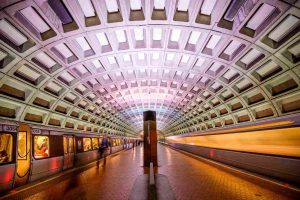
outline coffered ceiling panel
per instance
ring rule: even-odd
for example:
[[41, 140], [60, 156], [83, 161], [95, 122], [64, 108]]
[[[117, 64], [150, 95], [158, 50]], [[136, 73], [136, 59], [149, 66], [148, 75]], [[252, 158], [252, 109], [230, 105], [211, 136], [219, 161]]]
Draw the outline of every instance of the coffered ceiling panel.
[[197, 0], [193, 1], [183, 0], [44, 0], [9, 1], [1, 1], [0, 26], [1, 41], [0, 48], [0, 114], [2, 118], [87, 131], [102, 132], [119, 135], [136, 133], [142, 129], [143, 120], [142, 115], [144, 110], [153, 110], [157, 111], [158, 128], [166, 134], [179, 134], [220, 128], [298, 113], [300, 109], [299, 27], [300, 23], [299, 0]]

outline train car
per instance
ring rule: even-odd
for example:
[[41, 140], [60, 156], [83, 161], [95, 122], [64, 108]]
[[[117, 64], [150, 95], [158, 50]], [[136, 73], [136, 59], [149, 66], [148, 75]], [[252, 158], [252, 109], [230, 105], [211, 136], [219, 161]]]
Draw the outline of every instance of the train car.
[[118, 152], [122, 150], [123, 150], [123, 142], [122, 138], [112, 137], [111, 140], [111, 152], [114, 153]]
[[114, 136], [105, 137], [104, 135], [99, 135], [99, 133], [85, 132], [55, 128], [30, 124], [20, 124], [8, 121], [0, 121], [0, 194], [11, 189], [40, 179], [74, 167], [90, 163], [98, 159], [98, 150], [103, 141], [108, 141], [109, 145], [106, 155], [120, 151], [124, 149], [124, 140], [130, 141], [127, 138]]
[[[24, 154], [20, 152], [20, 157], [17, 157], [16, 151], [17, 147], [17, 141], [18, 127], [16, 123], [11, 122], [7, 122], [4, 124], [0, 124], [0, 192], [6, 191], [10, 189], [14, 186], [16, 178], [21, 175], [17, 168], [17, 164], [16, 160], [19, 160], [20, 158], [26, 160], [26, 155], [25, 157], [26, 152], [25, 150], [25, 154]], [[27, 172], [24, 176], [28, 176]], [[28, 154], [27, 157], [28, 159]]]
[[245, 124], [235, 128], [212, 130], [203, 131], [199, 133], [196, 132], [192, 134], [171, 136], [161, 140], [162, 142], [175, 148], [183, 150], [202, 157], [233, 166], [257, 174], [279, 180], [285, 183], [300, 186], [300, 151], [299, 147], [300, 119], [293, 116], [288, 116], [277, 119], [273, 119], [263, 122], [262, 121], [249, 125]]

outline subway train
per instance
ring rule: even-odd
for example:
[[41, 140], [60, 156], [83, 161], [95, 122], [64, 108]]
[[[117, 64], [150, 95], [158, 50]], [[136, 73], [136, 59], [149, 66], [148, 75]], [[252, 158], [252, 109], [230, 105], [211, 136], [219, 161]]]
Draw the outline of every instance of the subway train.
[[300, 130], [300, 120], [299, 115], [294, 115], [270, 120], [263, 122], [257, 122], [250, 125], [242, 125], [238, 127], [215, 130], [210, 130], [182, 135], [176, 135], [161, 139], [161, 142], [177, 149], [183, 150], [196, 155], [215, 161], [267, 177], [278, 180], [286, 185], [293, 185], [300, 186], [300, 142], [299, 138]]
[[124, 149], [132, 148], [133, 143], [138, 138], [132, 138], [112, 136], [104, 136], [103, 134], [61, 129], [43, 126], [28, 124], [20, 124], [15, 122], [5, 121], [0, 121], [0, 194], [12, 189], [48, 176], [53, 175], [68, 169], [78, 166], [90, 163], [98, 159], [98, 149], [102, 142], [107, 142], [108, 147], [105, 153], [107, 155], [115, 153]]

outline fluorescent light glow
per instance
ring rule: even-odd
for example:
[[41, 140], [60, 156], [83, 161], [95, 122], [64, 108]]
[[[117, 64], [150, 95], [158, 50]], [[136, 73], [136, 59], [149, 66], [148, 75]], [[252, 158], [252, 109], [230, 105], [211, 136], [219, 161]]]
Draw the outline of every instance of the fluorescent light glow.
[[[200, 88], [196, 86], [194, 86], [193, 89], [193, 91], [197, 92], [197, 90], [198, 92]], [[193, 104], [194, 104], [194, 103], [193, 102]]]
[[103, 76], [104, 81], [105, 80], [109, 80], [110, 79], [108, 75], [106, 74], [104, 75]]
[[210, 95], [206, 90], [203, 94], [203, 96], [207, 97], [208, 96]]
[[209, 40], [209, 41], [206, 46], [206, 48], [210, 49], [214, 49], [221, 39], [221, 36], [217, 35], [212, 35]]
[[19, 46], [23, 44], [28, 41], [27, 37], [24, 35], [18, 30], [10, 23], [6, 20], [5, 19], [1, 19], [0, 22], [0, 31], [3, 35], [17, 46]]
[[94, 106], [90, 106], [89, 109], [89, 110], [93, 110], [92, 111], [96, 108]]
[[49, 30], [50, 30], [50, 28], [44, 20], [38, 14], [32, 7], [28, 7], [24, 9], [23, 9], [20, 11], [23, 16], [41, 33], [43, 33]]
[[264, 3], [255, 14], [248, 22], [246, 26], [247, 27], [253, 30], [255, 30], [274, 12], [275, 8], [275, 7], [268, 4]]
[[229, 80], [234, 77], [237, 73], [237, 72], [233, 70], [229, 70], [222, 76], [226, 79]]
[[118, 71], [114, 74], [118, 77], [121, 77], [122, 75], [122, 73]]
[[165, 69], [164, 72], [164, 74], [169, 74], [170, 72], [170, 70], [169, 69]]
[[188, 75], [188, 79], [193, 79], [195, 76], [195, 74], [191, 73]]
[[91, 17], [95, 16], [95, 11], [93, 6], [91, 2], [91, 0], [78, 0], [78, 2], [86, 18], [87, 17]]
[[74, 80], [75, 79], [69, 72], [65, 72], [63, 73], [59, 76], [65, 80], [65, 81], [70, 82]]
[[55, 48], [55, 49], [61, 53], [62, 56], [63, 54], [64, 58], [68, 58], [72, 56], [73, 56], [73, 54], [70, 50], [64, 43], [61, 43], [53, 47]]
[[90, 84], [94, 85], [98, 83], [96, 79], [90, 79], [89, 82]]
[[171, 36], [170, 40], [174, 42], [178, 42], [181, 34], [181, 30], [179, 29], [173, 29], [171, 33]]
[[290, 15], [283, 20], [279, 25], [277, 25], [275, 29], [268, 34], [268, 37], [273, 40], [273, 41], [278, 42], [282, 39], [289, 33], [295, 29], [299, 24], [300, 21], [299, 18], [296, 17], [292, 15]]
[[204, 1], [201, 7], [201, 14], [207, 15], [211, 15], [213, 9], [215, 5], [217, 0], [204, 0]]
[[182, 75], [182, 71], [177, 71], [176, 74], [176, 76], [181, 76]]
[[54, 67], [53, 66], [57, 63], [54, 60], [45, 53], [43, 52], [40, 53], [35, 56], [35, 57], [39, 62], [48, 68]]
[[134, 30], [135, 40], [138, 41], [142, 41], [144, 39], [143, 28], [135, 28]]
[[77, 66], [76, 69], [81, 73], [79, 74], [84, 74], [88, 72], [88, 71], [85, 66], [81, 65]]
[[160, 28], [153, 28], [153, 34], [152, 39], [155, 41], [160, 41], [162, 38], [162, 29]]
[[94, 103], [97, 103], [99, 105], [103, 102], [99, 99]]
[[278, 64], [271, 60], [270, 61], [266, 63], [262, 66], [257, 69], [256, 68], [256, 73], [260, 75], [261, 77], [265, 77], [265, 76], [273, 71], [274, 71], [279, 68]]
[[141, 10], [142, 5], [141, 4], [141, 0], [130, 0], [130, 4], [131, 10]]
[[188, 12], [187, 11], [189, 6], [190, 0], [179, 0], [178, 3], [177, 9], [180, 11]]
[[175, 54], [173, 53], [168, 53], [167, 55], [167, 59], [168, 61], [172, 61], [175, 57]]
[[78, 37], [80, 38], [76, 38], [76, 42], [80, 45], [81, 49], [84, 51], [90, 50], [91, 48], [88, 43], [84, 37]]
[[208, 78], [204, 76], [200, 79], [200, 83], [201, 81], [204, 85], [208, 80]]
[[215, 72], [219, 69], [220, 69], [222, 65], [220, 63], [216, 63], [216, 62], [208, 69], [211, 71]]
[[221, 84], [217, 82], [215, 82], [215, 84], [214, 82], [212, 86], [211, 84], [211, 88], [214, 88], [212, 89], [217, 90], [220, 86], [221, 88]]
[[96, 69], [97, 68], [98, 70], [98, 68], [102, 68], [102, 66], [99, 60], [97, 59], [95, 60], [92, 61], [92, 62]]
[[204, 64], [205, 60], [204, 58], [198, 58], [197, 63], [196, 61], [195, 65], [200, 67]]
[[124, 62], [130, 62], [131, 60], [131, 58], [129, 54], [124, 54], [123, 57]]
[[181, 59], [182, 64], [183, 63], [187, 63], [189, 60], [190, 56], [186, 54], [184, 54]]
[[97, 33], [96, 36], [98, 40], [99, 41], [101, 46], [105, 46], [110, 44], [109, 43], [105, 34], [106, 33], [100, 32], [102, 33]]
[[256, 59], [261, 55], [263, 54], [259, 51], [255, 49], [251, 49], [247, 54], [240, 59], [241, 62], [247, 65], [248, 65]]
[[195, 45], [198, 41], [199, 38], [201, 34], [201, 32], [196, 31], [192, 31], [192, 32], [189, 39], [188, 43], [193, 44]]
[[109, 13], [116, 12], [118, 12], [119, 9], [118, 8], [117, 0], [105, 0], [106, 6]]
[[144, 60], [145, 58], [145, 54], [141, 52], [138, 52], [138, 59], [140, 60]]
[[79, 103], [79, 105], [84, 106], [88, 105], [87, 104], [87, 102], [83, 100], [82, 99]]
[[68, 93], [65, 97], [73, 101], [76, 99], [76, 95], [75, 95], [72, 93]]
[[230, 43], [224, 51], [224, 53], [228, 55], [232, 55], [241, 45], [241, 43], [235, 40], [231, 41]]
[[107, 57], [109, 64], [114, 65], [112, 64], [116, 64], [116, 60], [114, 56], [109, 56]]
[[46, 87], [57, 93], [63, 88], [57, 84], [53, 82], [49, 82]]
[[250, 83], [247, 79], [243, 79], [243, 80], [237, 83], [236, 86], [237, 87], [240, 89], [242, 89], [248, 86]]
[[35, 81], [36, 80], [41, 76], [41, 74], [34, 70], [29, 67], [28, 67], [24, 65], [23, 65], [16, 71], [28, 78], [30, 78], [30, 79]]
[[117, 39], [119, 43], [123, 43], [126, 42], [126, 38], [125, 31], [123, 30], [117, 30], [115, 31], [117, 38]]
[[152, 59], [154, 60], [158, 60], [160, 56], [161, 55], [157, 52], [153, 52], [152, 55]]
[[83, 92], [87, 89], [83, 84], [79, 84], [76, 88], [81, 92]]
[[154, 8], [159, 10], [163, 10], [165, 7], [165, 0], [154, 0]]

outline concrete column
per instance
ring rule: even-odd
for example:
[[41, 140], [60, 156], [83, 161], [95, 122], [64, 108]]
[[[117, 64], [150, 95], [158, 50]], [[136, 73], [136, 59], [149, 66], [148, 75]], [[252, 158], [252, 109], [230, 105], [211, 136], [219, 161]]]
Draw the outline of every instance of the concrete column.
[[144, 123], [144, 167], [149, 167], [151, 161], [153, 164], [153, 166], [157, 166], [157, 140], [156, 121], [156, 112], [154, 111], [146, 111], [143, 113]]

